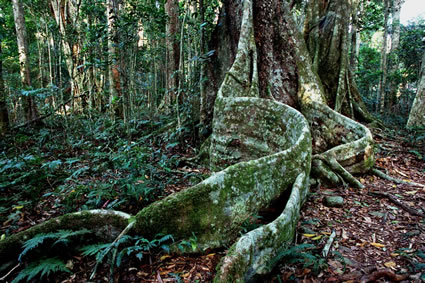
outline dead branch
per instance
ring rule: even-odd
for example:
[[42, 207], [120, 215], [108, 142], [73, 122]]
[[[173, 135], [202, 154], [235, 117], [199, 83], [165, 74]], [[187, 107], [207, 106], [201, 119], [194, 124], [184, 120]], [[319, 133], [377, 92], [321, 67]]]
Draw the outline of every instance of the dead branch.
[[409, 185], [414, 186], [425, 188], [425, 185], [413, 182], [408, 181], [404, 181], [390, 176], [382, 172], [375, 168], [373, 168], [372, 171], [374, 174], [386, 180], [387, 180], [400, 184], [405, 184]]
[[65, 105], [69, 103], [73, 99], [70, 99], [65, 102], [61, 104], [52, 111], [53, 112], [48, 113], [26, 122], [20, 125], [13, 127], [14, 130], [16, 130], [20, 128], [25, 127], [29, 125], [33, 124], [46, 118], [52, 115], [61, 108]]
[[370, 191], [369, 194], [372, 195], [380, 196], [388, 198], [389, 200], [406, 211], [412, 215], [423, 217], [425, 218], [425, 214], [422, 213], [417, 211], [410, 207], [404, 204], [400, 201], [394, 196], [390, 194], [384, 192]]

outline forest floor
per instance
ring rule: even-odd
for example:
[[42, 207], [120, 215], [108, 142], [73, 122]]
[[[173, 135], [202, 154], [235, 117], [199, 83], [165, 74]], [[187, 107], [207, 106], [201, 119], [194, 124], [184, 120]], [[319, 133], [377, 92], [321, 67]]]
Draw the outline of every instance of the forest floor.
[[[322, 185], [311, 186], [309, 199], [303, 206], [294, 245], [282, 254], [282, 259], [270, 275], [260, 278], [260, 282], [384, 282], [395, 281], [416, 282], [425, 281], [425, 187], [394, 183], [372, 174], [357, 176], [366, 187], [360, 190], [349, 187], [328, 188]], [[151, 151], [140, 144], [131, 149], [146, 152], [138, 162], [163, 164], [131, 175], [129, 159], [120, 160], [120, 156], [127, 153], [117, 148], [108, 149], [119, 153], [108, 157], [99, 153], [87, 155], [90, 150], [98, 150], [102, 144], [102, 139], [88, 147], [82, 146], [80, 141], [73, 141], [79, 146], [56, 149], [56, 153], [38, 154], [45, 159], [29, 178], [46, 173], [44, 186], [51, 188], [37, 192], [41, 197], [34, 206], [19, 198], [19, 202], [4, 203], [0, 205], [0, 234], [14, 233], [71, 210], [93, 208], [112, 208], [125, 211], [133, 214], [150, 202], [185, 188], [209, 174], [205, 168], [193, 168], [174, 161], [174, 156], [187, 157], [193, 153], [174, 145], [160, 146], [151, 144]], [[174, 255], [152, 249], [144, 252], [142, 261], [132, 256], [125, 259], [120, 266], [113, 269], [113, 282], [209, 282], [214, 278], [216, 266], [225, 253], [225, 249], [187, 256]], [[377, 145], [377, 161], [375, 167], [398, 179], [425, 184], [425, 145], [390, 131], [378, 131], [373, 132]], [[93, 279], [89, 279], [96, 264], [96, 258], [72, 252], [65, 261], [69, 272], [43, 279], [52, 282], [110, 282], [111, 266], [105, 261], [98, 269]], [[35, 160], [27, 151], [36, 144], [41, 148], [43, 143], [38, 140], [25, 139], [19, 146], [26, 149], [21, 151], [22, 156], [31, 156], [31, 163]], [[329, 207], [324, 204], [324, 198], [329, 195], [342, 197], [345, 204], [341, 207]], [[11, 199], [16, 192], [1, 179], [0, 186], [3, 181], [2, 200]], [[18, 265], [16, 269], [10, 268], [8, 274], [0, 274], [0, 281], [13, 279], [23, 267]], [[123, 175], [126, 182], [135, 183], [133, 195], [128, 186], [125, 195], [118, 191]], [[161, 184], [168, 180], [157, 195], [146, 190], [147, 186]], [[94, 164], [122, 169], [106, 170], [107, 174], [97, 174]], [[322, 255], [326, 243], [332, 243], [327, 256]], [[4, 168], [18, 165], [4, 162], [2, 172], [12, 174]], [[106, 186], [107, 192], [94, 190], [94, 183], [99, 187]], [[128, 198], [129, 202], [120, 204], [120, 198]], [[68, 199], [59, 195], [63, 193], [73, 197]], [[14, 182], [21, 185], [29, 180], [26, 176], [21, 183]], [[140, 198], [140, 185], [145, 196]], [[190, 242], [196, 245], [196, 235]], [[83, 156], [90, 156], [91, 160], [85, 160]], [[57, 182], [62, 184], [57, 190]], [[73, 168], [65, 170], [68, 165]]]

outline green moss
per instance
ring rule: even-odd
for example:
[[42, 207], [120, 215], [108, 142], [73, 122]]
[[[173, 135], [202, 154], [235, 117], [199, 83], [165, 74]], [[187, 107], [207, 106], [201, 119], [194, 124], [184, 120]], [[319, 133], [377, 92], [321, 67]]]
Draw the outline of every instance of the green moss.
[[123, 213], [101, 210], [97, 210], [95, 211], [88, 211], [68, 214], [52, 219], [21, 232], [10, 236], [0, 242], [0, 262], [6, 262], [12, 260], [16, 260], [17, 256], [21, 252], [23, 243], [36, 235], [42, 233], [54, 232], [60, 229], [68, 229], [72, 230], [85, 228], [95, 232], [98, 237], [109, 241], [115, 238], [127, 225], [130, 216]]

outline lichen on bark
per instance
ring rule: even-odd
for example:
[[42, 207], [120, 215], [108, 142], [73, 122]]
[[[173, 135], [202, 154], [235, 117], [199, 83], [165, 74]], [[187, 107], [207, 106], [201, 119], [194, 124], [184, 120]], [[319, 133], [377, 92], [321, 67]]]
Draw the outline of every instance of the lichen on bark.
[[[359, 185], [350, 174], [365, 172], [374, 165], [372, 136], [367, 128], [333, 110], [326, 105], [328, 96], [319, 76], [316, 72], [305, 42], [295, 23], [287, 1], [259, 1], [245, 0], [235, 5], [241, 9], [241, 19], [231, 19], [240, 24], [238, 48], [233, 63], [227, 72], [217, 93], [214, 109], [213, 132], [210, 139], [210, 163], [215, 172], [209, 178], [194, 186], [158, 201], [143, 209], [133, 218], [135, 222], [131, 232], [150, 238], [159, 233], [172, 234], [176, 240], [188, 240], [194, 233], [197, 238], [197, 251], [234, 244], [219, 266], [216, 282], [250, 281], [257, 274], [264, 274], [271, 270], [275, 257], [292, 240], [301, 208], [307, 194], [313, 153], [316, 176], [321, 176], [335, 182], [342, 180]], [[240, 237], [243, 222], [279, 198], [286, 190], [290, 196], [281, 215], [271, 222]], [[282, 39], [281, 34], [292, 40], [284, 43], [292, 50], [286, 53], [279, 49], [283, 45], [257, 47], [263, 30], [276, 36], [268, 40]], [[273, 17], [264, 18], [264, 25], [252, 22], [262, 16], [261, 9], [266, 9], [267, 3], [278, 9], [272, 10], [283, 30], [275, 33], [267, 28]], [[261, 66], [264, 56], [284, 61], [269, 68]], [[49, 227], [50, 223], [66, 224], [59, 217], [59, 222], [51, 220], [30, 231], [43, 231], [44, 227], [55, 229], [62, 225]], [[106, 223], [114, 223], [122, 229], [127, 218], [119, 216], [118, 221], [107, 219]], [[99, 216], [84, 214], [86, 223], [97, 223]], [[340, 82], [348, 83], [347, 76], [337, 76]], [[22, 233], [12, 237], [19, 239], [18, 243], [22, 243]], [[281, 102], [297, 106], [299, 111]], [[298, 80], [285, 85], [284, 80]], [[2, 240], [0, 247], [1, 257], [4, 245]], [[253, 15], [253, 7], [258, 11]], [[272, 50], [267, 54], [268, 47]]]

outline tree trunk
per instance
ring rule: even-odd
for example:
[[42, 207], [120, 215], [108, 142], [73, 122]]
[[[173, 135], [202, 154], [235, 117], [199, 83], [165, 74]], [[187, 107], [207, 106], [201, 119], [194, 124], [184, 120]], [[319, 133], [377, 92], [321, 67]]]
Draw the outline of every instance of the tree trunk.
[[119, 43], [117, 27], [118, 11], [118, 5], [117, 0], [108, 0], [107, 9], [108, 33], [108, 66], [109, 70], [108, 75], [110, 98], [110, 106], [114, 116], [121, 118], [123, 118], [123, 112], [121, 84], [119, 63], [120, 61], [120, 56], [117, 47]]
[[165, 4], [165, 9], [168, 17], [166, 25], [166, 52], [167, 54], [166, 59], [167, 63], [166, 70], [166, 84], [167, 92], [164, 98], [164, 106], [168, 109], [172, 107], [176, 97], [178, 82], [178, 75], [175, 73], [178, 71], [179, 63], [179, 42], [177, 38], [179, 31], [179, 21], [178, 17], [179, 13], [179, 6], [177, 0], [167, 0]]
[[381, 52], [381, 68], [380, 68], [382, 72], [380, 80], [379, 97], [379, 109], [380, 113], [384, 112], [385, 103], [386, 99], [387, 75], [388, 71], [387, 64], [387, 49], [388, 49], [387, 45], [388, 45], [387, 41], [389, 25], [388, 20], [389, 19], [390, 3], [391, 0], [384, 0], [384, 25], [383, 40]]
[[79, 93], [79, 82], [78, 84], [79, 74], [83, 71], [77, 69], [80, 59], [79, 57], [80, 53], [80, 47], [77, 26], [78, 28], [77, 20], [79, 17], [79, 10], [80, 6], [77, 2], [69, 0], [51, 0], [50, 2], [53, 14], [62, 38], [61, 39], [62, 49], [67, 69], [70, 79], [71, 92], [70, 92], [72, 100], [71, 105], [72, 111], [77, 110], [81, 110], [81, 99], [75, 100]]
[[393, 0], [392, 15], [392, 26], [391, 43], [391, 47], [389, 60], [388, 67], [390, 75], [392, 78], [389, 83], [389, 98], [388, 96], [389, 103], [389, 107], [393, 108], [392, 107], [397, 104], [397, 94], [399, 87], [397, 76], [397, 71], [399, 67], [398, 51], [400, 40], [400, 12], [401, 8], [402, 0]]
[[422, 59], [422, 65], [417, 88], [417, 92], [410, 112], [409, 117], [407, 124], [407, 128], [413, 129], [414, 128], [421, 128], [425, 127], [425, 52]]
[[358, 19], [358, 15], [362, 13], [363, 7], [363, 2], [359, 3], [361, 1], [355, 0], [354, 0], [352, 5], [353, 9], [351, 17], [351, 46], [350, 65], [351, 69], [355, 74], [357, 70], [357, 69], [360, 44], [361, 39], [360, 38], [360, 33], [358, 23], [359, 25]]
[[[19, 54], [20, 70], [22, 85], [24, 89], [28, 89], [32, 86], [31, 79], [29, 61], [28, 45], [27, 40], [27, 35], [24, 16], [24, 11], [21, 2], [18, 0], [13, 0], [13, 8], [15, 24]], [[37, 119], [38, 115], [38, 111], [35, 103], [31, 95], [26, 95], [23, 99], [23, 106], [27, 122], [32, 121]]]
[[0, 135], [2, 135], [6, 133], [9, 127], [9, 119], [7, 106], [6, 97], [6, 92], [4, 84], [2, 62], [3, 64], [2, 55], [2, 43], [0, 40]]
[[[199, 184], [158, 201], [140, 211], [133, 219], [132, 232], [149, 238], [159, 233], [170, 234], [177, 240], [187, 240], [195, 234], [197, 238], [196, 251], [232, 245], [227, 254], [220, 263], [216, 277], [216, 282], [244, 282], [252, 280], [257, 274], [265, 274], [271, 270], [278, 254], [284, 250], [293, 239], [301, 207], [308, 193], [310, 170], [314, 164], [314, 177], [336, 182], [343, 180], [353, 186], [363, 187], [351, 174], [367, 172], [374, 164], [371, 133], [367, 128], [329, 108], [326, 104], [332, 95], [335, 100], [343, 94], [347, 101], [353, 88], [348, 70], [348, 48], [342, 48], [347, 54], [329, 49], [330, 58], [319, 52], [313, 52], [317, 58], [317, 67], [333, 65], [337, 67], [329, 77], [326, 88], [312, 66], [313, 61], [305, 41], [303, 35], [296, 25], [288, 2], [275, 0], [257, 1], [223, 1], [223, 4], [218, 26], [213, 37], [216, 52], [208, 67], [208, 74], [213, 75], [208, 79], [209, 92], [215, 99], [210, 152], [211, 168], [217, 172]], [[274, 202], [279, 203], [282, 212], [271, 222], [238, 237], [242, 230], [242, 224], [253, 215], [258, 215]], [[0, 257], [15, 248], [17, 244], [37, 230], [37, 226], [0, 242]], [[341, 7], [329, 6], [328, 22], [318, 28], [349, 28], [341, 25], [335, 11], [346, 13]], [[328, 48], [341, 48], [334, 40], [348, 40], [348, 29], [332, 32], [334, 38], [329, 40]], [[95, 222], [100, 213], [86, 213], [87, 221]], [[45, 230], [58, 228], [58, 221], [52, 220]], [[123, 221], [112, 219], [104, 221], [111, 225], [115, 221], [120, 229]], [[81, 214], [70, 215], [64, 226], [74, 217], [81, 222]], [[336, 79], [333, 86], [330, 81], [331, 76]], [[218, 87], [217, 94], [212, 92], [213, 87]], [[342, 7], [346, 4], [339, 0]], [[320, 46], [320, 41], [313, 46]]]

